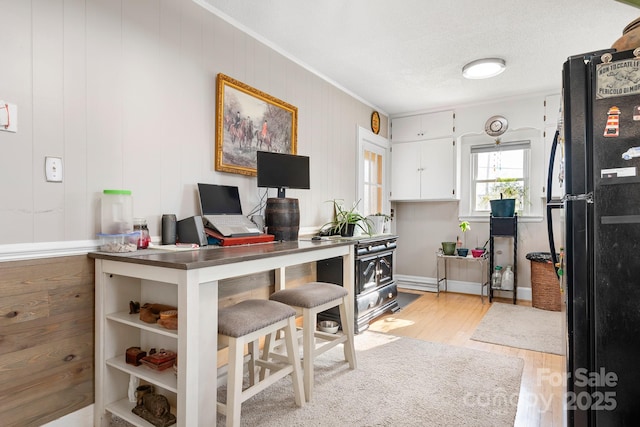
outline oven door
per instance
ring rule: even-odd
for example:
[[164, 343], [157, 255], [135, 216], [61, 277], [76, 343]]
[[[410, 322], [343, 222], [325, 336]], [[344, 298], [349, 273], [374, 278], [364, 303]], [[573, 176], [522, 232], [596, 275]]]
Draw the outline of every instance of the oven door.
[[386, 284], [392, 281], [392, 269], [393, 251], [378, 253], [367, 256], [361, 256], [356, 258], [356, 284], [358, 293], [364, 293]]

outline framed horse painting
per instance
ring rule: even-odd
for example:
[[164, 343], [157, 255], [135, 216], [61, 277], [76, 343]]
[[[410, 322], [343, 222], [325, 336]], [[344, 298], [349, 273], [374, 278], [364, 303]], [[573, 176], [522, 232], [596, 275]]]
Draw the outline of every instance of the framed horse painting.
[[217, 77], [216, 108], [215, 170], [252, 176], [256, 176], [256, 150], [295, 154], [297, 150], [297, 108], [285, 102], [220, 73]]

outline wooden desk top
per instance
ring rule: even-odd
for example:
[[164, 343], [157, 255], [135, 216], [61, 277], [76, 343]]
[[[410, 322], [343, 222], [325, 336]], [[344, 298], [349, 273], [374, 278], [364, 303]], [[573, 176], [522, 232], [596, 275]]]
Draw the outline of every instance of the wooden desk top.
[[334, 240], [322, 240], [318, 241], [304, 240], [285, 242], [272, 242], [256, 244], [223, 247], [215, 246], [209, 246], [187, 251], [170, 251], [158, 249], [147, 249], [126, 253], [91, 252], [87, 255], [92, 258], [147, 265], [184, 270], [188, 270], [215, 266], [235, 263], [252, 260], [306, 252], [332, 247], [353, 245], [354, 241], [339, 239]]

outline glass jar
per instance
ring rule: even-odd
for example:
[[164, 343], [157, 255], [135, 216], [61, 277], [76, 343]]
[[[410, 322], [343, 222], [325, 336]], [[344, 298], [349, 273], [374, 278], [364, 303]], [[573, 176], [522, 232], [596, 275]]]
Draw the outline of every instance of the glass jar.
[[502, 285], [502, 278], [501, 271], [502, 267], [500, 266], [496, 266], [494, 271], [491, 277], [491, 285], [492, 289], [501, 289]]
[[133, 218], [134, 228], [134, 232], [139, 232], [138, 241], [137, 245], [138, 249], [146, 249], [151, 241], [146, 219], [142, 218]]
[[512, 270], [510, 264], [508, 267], [507, 265], [505, 270], [502, 274], [501, 285], [502, 289], [505, 290], [512, 291], [514, 288], [514, 274]]

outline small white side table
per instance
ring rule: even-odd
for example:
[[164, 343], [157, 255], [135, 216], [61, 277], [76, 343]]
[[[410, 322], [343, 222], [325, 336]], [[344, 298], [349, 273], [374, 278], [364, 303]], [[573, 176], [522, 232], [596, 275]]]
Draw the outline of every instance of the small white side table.
[[[481, 291], [480, 293], [481, 301], [484, 305], [484, 288], [487, 287], [487, 292], [489, 292], [489, 283], [487, 251], [486, 250], [482, 256], [476, 258], [471, 255], [464, 257], [453, 255], [444, 255], [440, 249], [436, 254], [436, 285], [438, 297], [440, 292], [440, 285], [444, 280], [444, 291], [447, 292], [447, 261], [453, 259], [461, 260], [475, 266], [479, 266], [481, 270]], [[440, 276], [440, 263], [441, 259], [443, 264], [443, 277]]]

